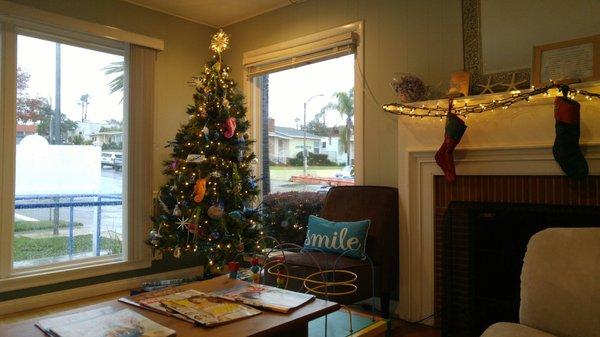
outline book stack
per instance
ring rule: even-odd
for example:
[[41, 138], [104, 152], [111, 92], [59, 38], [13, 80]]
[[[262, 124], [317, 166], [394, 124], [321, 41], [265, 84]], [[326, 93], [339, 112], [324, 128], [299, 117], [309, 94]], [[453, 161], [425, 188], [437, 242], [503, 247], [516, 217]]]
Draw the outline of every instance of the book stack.
[[103, 337], [107, 336], [116, 337], [145, 336], [162, 337], [168, 337], [175, 336], [176, 332], [153, 321], [129, 309], [117, 310], [109, 306], [82, 312], [40, 320], [35, 325], [49, 336], [56, 337]]

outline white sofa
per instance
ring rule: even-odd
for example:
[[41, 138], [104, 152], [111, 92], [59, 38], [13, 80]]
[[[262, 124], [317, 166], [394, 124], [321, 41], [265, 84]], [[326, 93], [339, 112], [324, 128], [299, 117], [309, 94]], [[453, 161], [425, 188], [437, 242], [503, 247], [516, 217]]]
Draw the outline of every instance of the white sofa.
[[600, 337], [600, 228], [550, 228], [537, 233], [529, 240], [521, 274], [521, 282], [519, 323], [495, 323], [485, 330], [481, 337]]

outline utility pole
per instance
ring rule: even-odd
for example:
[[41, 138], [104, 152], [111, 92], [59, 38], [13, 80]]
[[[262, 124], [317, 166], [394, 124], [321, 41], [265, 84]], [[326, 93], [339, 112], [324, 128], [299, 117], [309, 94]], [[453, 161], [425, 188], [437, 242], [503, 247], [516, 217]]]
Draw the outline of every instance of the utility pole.
[[[55, 107], [53, 115], [51, 119], [50, 128], [50, 132], [52, 143], [55, 145], [59, 145], [62, 143], [61, 134], [61, 63], [61, 48], [59, 43], [55, 43], [55, 48], [56, 53], [55, 62], [55, 67], [56, 71], [55, 78]], [[59, 211], [59, 207], [54, 207], [53, 212], [53, 235], [59, 235], [59, 219], [60, 215]], [[54, 202], [59, 202], [60, 198], [54, 198]]]
[[308, 155], [306, 147], [307, 137], [306, 112], [306, 108], [308, 103], [313, 99], [320, 96], [324, 96], [323, 94], [319, 94], [311, 97], [306, 101], [304, 103], [304, 119], [303, 126], [304, 130], [303, 135], [303, 175], [306, 176], [307, 174], [307, 159]]
[[55, 46], [55, 67], [56, 71], [55, 76], [55, 107], [54, 112], [52, 117], [51, 128], [51, 140], [54, 145], [58, 145], [62, 143], [61, 134], [61, 72], [61, 47], [59, 43], [56, 43]]

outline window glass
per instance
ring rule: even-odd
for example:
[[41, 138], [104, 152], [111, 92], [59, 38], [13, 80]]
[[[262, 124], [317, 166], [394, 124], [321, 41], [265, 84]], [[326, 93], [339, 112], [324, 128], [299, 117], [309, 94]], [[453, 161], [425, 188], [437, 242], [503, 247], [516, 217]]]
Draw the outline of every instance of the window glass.
[[17, 131], [13, 265], [16, 269], [109, 255], [121, 256], [123, 251], [123, 169], [127, 162], [123, 154], [125, 140], [124, 129], [123, 90], [124, 56], [65, 44], [24, 35], [17, 35]]
[[268, 88], [268, 95], [263, 95], [263, 107], [269, 107], [262, 113], [268, 121], [262, 125], [268, 127], [268, 137], [263, 137], [268, 144], [268, 152], [264, 146], [263, 153], [268, 153], [269, 167], [263, 169], [269, 187], [267, 193], [295, 191], [326, 192], [329, 186], [354, 184], [353, 170], [354, 160], [354, 55], [349, 55], [263, 76], [263, 82]]

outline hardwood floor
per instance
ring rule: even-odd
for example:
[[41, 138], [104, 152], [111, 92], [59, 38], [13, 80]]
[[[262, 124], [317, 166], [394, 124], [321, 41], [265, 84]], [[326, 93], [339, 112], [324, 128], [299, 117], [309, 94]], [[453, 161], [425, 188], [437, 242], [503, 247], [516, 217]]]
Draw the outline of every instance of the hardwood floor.
[[[129, 295], [129, 291], [121, 291], [114, 293], [92, 297], [84, 299], [46, 307], [0, 316], [0, 324], [6, 324], [18, 322], [24, 320], [40, 317], [97, 303]], [[392, 319], [392, 331], [391, 336], [396, 337], [440, 337], [441, 333], [439, 329], [419, 324], [413, 324], [397, 319]]]

